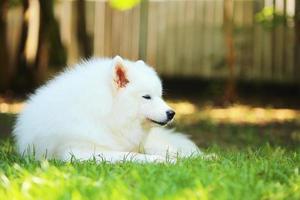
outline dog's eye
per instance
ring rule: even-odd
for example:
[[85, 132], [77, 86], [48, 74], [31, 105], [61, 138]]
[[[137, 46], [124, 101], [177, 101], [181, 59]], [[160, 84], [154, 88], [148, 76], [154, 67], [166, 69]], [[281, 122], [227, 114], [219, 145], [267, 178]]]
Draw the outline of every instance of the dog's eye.
[[151, 96], [149, 95], [143, 95], [145, 96], [141, 96], [145, 99], [150, 100], [151, 98]]

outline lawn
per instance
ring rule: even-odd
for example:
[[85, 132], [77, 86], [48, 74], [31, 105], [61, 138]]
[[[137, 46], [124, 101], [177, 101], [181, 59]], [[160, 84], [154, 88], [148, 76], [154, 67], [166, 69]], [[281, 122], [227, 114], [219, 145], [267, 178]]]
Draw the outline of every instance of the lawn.
[[[263, 108], [244, 105], [237, 105], [227, 108], [216, 108], [210, 105], [199, 105], [184, 101], [175, 101], [170, 103], [176, 108], [178, 114], [175, 126], [182, 131], [188, 132], [205, 153], [213, 153], [217, 155], [216, 159], [191, 158], [180, 160], [175, 164], [138, 164], [129, 162], [116, 164], [88, 162], [79, 163], [79, 162], [66, 163], [54, 160], [36, 161], [28, 157], [22, 158], [15, 153], [12, 139], [2, 139], [0, 150], [0, 199], [121, 199], [234, 199], [300, 199], [300, 178], [299, 169], [300, 163], [299, 110], [270, 108]], [[9, 131], [15, 115], [7, 113], [0, 115], [2, 131]]]

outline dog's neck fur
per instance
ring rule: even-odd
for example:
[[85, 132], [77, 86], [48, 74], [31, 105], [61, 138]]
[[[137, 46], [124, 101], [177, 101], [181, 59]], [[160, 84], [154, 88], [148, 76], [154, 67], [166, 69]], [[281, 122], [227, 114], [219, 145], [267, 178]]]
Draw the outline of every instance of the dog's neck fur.
[[[144, 128], [143, 124], [140, 120], [135, 117], [122, 118], [125, 120], [119, 120], [121, 119], [117, 117], [119, 116], [114, 115], [111, 119], [109, 124], [110, 124], [109, 128], [113, 134], [115, 140], [119, 143], [124, 145], [125, 150], [136, 152], [140, 151], [140, 148], [143, 142], [146, 138], [147, 136], [148, 130]], [[115, 122], [116, 123], [117, 121], [118, 125], [116, 126]]]

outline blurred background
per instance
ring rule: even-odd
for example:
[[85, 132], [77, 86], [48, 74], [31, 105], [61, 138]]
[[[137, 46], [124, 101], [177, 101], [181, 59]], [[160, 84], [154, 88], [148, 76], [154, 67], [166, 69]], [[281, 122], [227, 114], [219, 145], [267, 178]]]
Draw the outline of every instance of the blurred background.
[[215, 144], [230, 148], [243, 148], [247, 146], [259, 146], [266, 143], [291, 148], [299, 146], [300, 140], [300, 0], [295, 0], [0, 0], [0, 138], [7, 138], [10, 134], [16, 114], [22, 109], [25, 97], [40, 85], [67, 66], [71, 66], [82, 59], [94, 56], [101, 57], [112, 57], [117, 55], [134, 60], [140, 59], [144, 60], [156, 69], [162, 77], [165, 88], [166, 98], [178, 113], [175, 125], [178, 129], [189, 133], [200, 146], [207, 147]]

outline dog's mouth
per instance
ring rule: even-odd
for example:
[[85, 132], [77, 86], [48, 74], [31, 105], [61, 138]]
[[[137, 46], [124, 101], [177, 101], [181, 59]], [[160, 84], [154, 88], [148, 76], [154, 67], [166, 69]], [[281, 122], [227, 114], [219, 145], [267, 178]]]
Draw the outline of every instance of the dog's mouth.
[[167, 124], [168, 124], [169, 121], [160, 122], [158, 121], [153, 120], [148, 118], [148, 120], [156, 124], [163, 126]]

